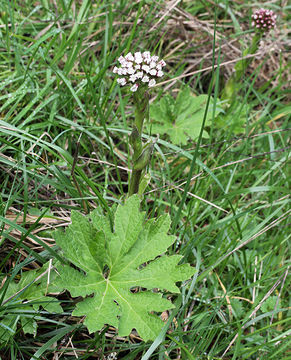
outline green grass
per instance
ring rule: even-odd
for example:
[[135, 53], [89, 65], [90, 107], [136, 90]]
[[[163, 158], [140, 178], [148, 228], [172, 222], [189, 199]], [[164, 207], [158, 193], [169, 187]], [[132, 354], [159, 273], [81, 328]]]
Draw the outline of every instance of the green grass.
[[[251, 35], [248, 29], [252, 2], [224, 2], [217, 7], [210, 2], [181, 2], [164, 17], [166, 1], [129, 2], [125, 1], [9, 1], [0, 1], [0, 285], [0, 318], [16, 311], [12, 303], [1, 303], [10, 282], [19, 279], [22, 272], [37, 268], [51, 259], [60, 258], [52, 236], [54, 228], [67, 226], [72, 208], [85, 213], [100, 205], [109, 214], [112, 204], [121, 202], [126, 193], [130, 163], [128, 138], [132, 121], [132, 98], [118, 87], [111, 71], [118, 56], [128, 51], [149, 50], [167, 61], [167, 81], [196, 70], [201, 71], [155, 88], [150, 95], [159, 98], [166, 94], [175, 95], [186, 82], [195, 94], [209, 93], [217, 101], [227, 75], [226, 66], [220, 64], [229, 60], [230, 50], [224, 45], [232, 41], [241, 52], [246, 48]], [[201, 138], [182, 147], [171, 144], [168, 137], [158, 139], [150, 168], [151, 178], [142, 206], [151, 217], [168, 212], [172, 219], [172, 233], [177, 236], [177, 242], [170, 252], [184, 255], [184, 259], [198, 270], [192, 281], [181, 285], [181, 295], [173, 298], [177, 308], [169, 313], [165, 329], [153, 343], [144, 343], [134, 333], [128, 338], [118, 338], [113, 328], [106, 327], [99, 333], [89, 335], [80, 318], [70, 317], [75, 301], [66, 293], [54, 296], [62, 302], [64, 314], [50, 314], [44, 310], [25, 315], [38, 320], [37, 336], [24, 335], [20, 326], [9, 343], [0, 345], [1, 359], [51, 359], [55, 353], [64, 359], [105, 359], [114, 351], [120, 359], [288, 359], [290, 316], [288, 293], [288, 279], [290, 228], [290, 95], [287, 78], [290, 68], [286, 54], [284, 31], [279, 35], [281, 49], [274, 69], [265, 67], [276, 52], [268, 52], [261, 63], [245, 73], [236, 108], [235, 118], [230, 125], [212, 122], [209, 139]], [[269, 6], [280, 14], [278, 28], [282, 30], [290, 18], [287, 7], [282, 9], [276, 1]], [[243, 130], [236, 133], [233, 127], [243, 117]], [[216, 65], [212, 72], [204, 69]], [[182, 20], [171, 24], [179, 15]], [[266, 37], [275, 41], [275, 34]], [[236, 52], [232, 59], [240, 57]]]

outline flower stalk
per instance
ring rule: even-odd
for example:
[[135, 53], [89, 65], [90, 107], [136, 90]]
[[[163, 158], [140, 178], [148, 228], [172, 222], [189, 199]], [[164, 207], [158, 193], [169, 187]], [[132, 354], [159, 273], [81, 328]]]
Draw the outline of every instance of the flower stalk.
[[[276, 24], [276, 16], [272, 11], [261, 8], [255, 11], [252, 16], [252, 26], [254, 27], [255, 33], [252, 39], [250, 46], [244, 51], [243, 56], [252, 55], [256, 53], [258, 49], [261, 38], [271, 29], [275, 28]], [[222, 92], [222, 99], [227, 100], [231, 102], [237, 94], [239, 88], [240, 82], [244, 73], [253, 60], [253, 56], [248, 58], [243, 58], [237, 62], [234, 68], [234, 72], [226, 83], [224, 88]]]
[[164, 75], [162, 69], [166, 64], [163, 60], [159, 60], [158, 56], [151, 56], [149, 51], [145, 52], [136, 52], [135, 54], [129, 53], [124, 57], [120, 56], [118, 60], [122, 67], [115, 66], [112, 72], [120, 76], [117, 80], [120, 86], [130, 85], [130, 91], [133, 92], [134, 112], [134, 120], [131, 135], [130, 133], [129, 141], [133, 151], [132, 160], [132, 171], [129, 183], [128, 195], [130, 196], [137, 193], [141, 196], [149, 180], [146, 172], [146, 168], [150, 161], [152, 155], [154, 144], [151, 140], [144, 145], [142, 141], [142, 136], [144, 121], [149, 120], [149, 94], [148, 89], [156, 85], [156, 80]]
[[129, 139], [133, 150], [132, 163], [133, 164], [132, 169], [129, 186], [129, 190], [128, 192], [129, 196], [139, 192], [139, 186], [142, 176], [143, 171], [148, 164], [144, 159], [145, 157], [141, 155], [144, 154], [145, 148], [142, 142], [142, 133], [144, 120], [149, 118], [149, 95], [147, 91], [143, 88], [139, 88], [134, 94], [133, 99], [134, 99], [135, 113], [133, 128]]

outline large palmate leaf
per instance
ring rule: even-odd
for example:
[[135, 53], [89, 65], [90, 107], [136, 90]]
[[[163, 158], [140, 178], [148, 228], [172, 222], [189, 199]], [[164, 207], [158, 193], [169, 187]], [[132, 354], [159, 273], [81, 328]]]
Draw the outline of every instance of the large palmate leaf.
[[81, 316], [86, 315], [85, 323], [90, 333], [99, 330], [106, 324], [114, 326], [121, 336], [127, 336], [134, 327], [145, 341], [155, 338], [163, 326], [162, 320], [152, 312], [161, 312], [174, 307], [172, 303], [163, 296], [163, 290], [175, 293], [180, 293], [175, 283], [190, 278], [195, 271], [188, 264], [178, 265], [181, 259], [180, 255], [167, 256], [163, 254], [174, 241], [176, 237], [167, 235], [170, 224], [170, 220], [167, 214], [157, 219], [145, 222], [144, 214], [139, 211], [139, 198], [134, 195], [126, 201], [125, 205], [119, 205], [115, 213], [114, 232], [111, 231], [109, 220], [96, 210], [86, 217], [77, 212], [72, 212], [72, 224], [67, 228], [66, 233], [57, 232], [55, 236], [56, 242], [63, 250], [65, 255], [79, 270], [67, 265], [58, 267], [61, 276], [60, 285], [69, 291], [73, 297], [82, 296], [87, 298], [77, 304], [72, 315]]
[[[17, 328], [17, 325], [20, 321], [23, 332], [36, 336], [37, 324], [35, 318], [38, 314], [39, 309], [42, 308], [50, 313], [60, 313], [63, 311], [58, 300], [53, 297], [47, 296], [46, 295], [48, 289], [47, 284], [48, 275], [40, 276], [46, 272], [48, 265], [47, 263], [43, 268], [24, 272], [18, 282], [10, 281], [7, 288], [4, 284], [0, 292], [0, 298], [3, 304], [0, 309], [0, 343], [5, 342], [14, 335]], [[54, 281], [56, 274], [53, 270], [50, 274], [50, 280]]]
[[[164, 96], [160, 101], [151, 105], [150, 110], [150, 118], [154, 121], [150, 130], [154, 133], [161, 134], [165, 133], [169, 135], [172, 142], [176, 144], [186, 144], [188, 139], [196, 140], [199, 136], [205, 113], [208, 96], [204, 95], [194, 96], [191, 92], [189, 86], [180, 91], [176, 99], [168, 95]], [[216, 105], [214, 115], [213, 112], [214, 103], [211, 97], [209, 107], [206, 115], [205, 126], [209, 125], [213, 116], [218, 116], [216, 115], [223, 110]], [[203, 137], [208, 137], [208, 133], [204, 129], [203, 133]]]

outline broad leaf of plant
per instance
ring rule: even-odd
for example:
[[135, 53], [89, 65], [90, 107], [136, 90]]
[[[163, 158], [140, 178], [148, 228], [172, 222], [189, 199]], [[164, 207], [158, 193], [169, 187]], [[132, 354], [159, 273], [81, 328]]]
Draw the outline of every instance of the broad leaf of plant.
[[233, 103], [225, 112], [218, 115], [215, 124], [218, 128], [225, 129], [235, 134], [239, 134], [244, 133], [246, 124], [248, 119], [249, 110], [249, 106], [247, 104], [243, 104], [243, 101], [238, 100]]
[[[47, 288], [47, 277], [46, 275], [35, 282], [34, 281], [38, 276], [45, 272], [48, 264], [40, 269], [27, 271], [22, 274], [19, 282], [14, 281], [10, 281], [4, 297], [0, 313], [0, 343], [5, 342], [15, 333], [19, 320], [21, 323], [22, 329], [25, 333], [29, 333], [36, 336], [37, 324], [34, 318], [41, 307], [50, 313], [60, 313], [63, 311], [58, 300], [57, 301], [54, 297], [46, 296]], [[50, 275], [50, 280], [53, 281], [56, 275], [53, 270]], [[4, 283], [2, 290], [6, 288]]]
[[[186, 144], [189, 137], [193, 140], [197, 139], [199, 135], [203, 121], [208, 97], [207, 95], [193, 96], [188, 86], [184, 90], [180, 91], [175, 102], [173, 98], [167, 96], [161, 99], [159, 103], [153, 104], [150, 109], [150, 117], [155, 121], [152, 126], [152, 133], [168, 134], [172, 142], [176, 144]], [[222, 110], [218, 105], [215, 109], [215, 113], [213, 115], [213, 99], [211, 98], [205, 121], [205, 126], [209, 125], [213, 116], [216, 117]], [[208, 137], [207, 131], [203, 131], [203, 137]]]
[[145, 222], [145, 215], [139, 211], [140, 199], [135, 195], [126, 201], [125, 205], [119, 205], [115, 213], [114, 232], [111, 232], [109, 220], [95, 211], [86, 217], [77, 212], [72, 212], [72, 224], [67, 228], [66, 233], [57, 232], [55, 236], [56, 242], [63, 250], [65, 255], [80, 271], [68, 266], [59, 266], [60, 277], [60, 286], [70, 291], [73, 297], [82, 296], [87, 298], [77, 304], [72, 314], [78, 316], [86, 316], [85, 323], [90, 333], [99, 330], [106, 324], [111, 325], [117, 328], [120, 336], [127, 336], [134, 327], [145, 341], [156, 338], [164, 323], [153, 311], [160, 312], [173, 308], [173, 304], [162, 295], [165, 290], [174, 293], [180, 293], [175, 282], [189, 279], [195, 271], [188, 264], [178, 265], [181, 259], [180, 255], [167, 256], [163, 254], [174, 241], [176, 237], [167, 235], [170, 224], [169, 215], [164, 215], [158, 219]]

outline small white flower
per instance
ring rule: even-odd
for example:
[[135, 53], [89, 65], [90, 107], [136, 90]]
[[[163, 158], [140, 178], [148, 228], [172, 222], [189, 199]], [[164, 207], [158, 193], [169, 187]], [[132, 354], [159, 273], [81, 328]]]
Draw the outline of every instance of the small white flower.
[[125, 58], [122, 56], [121, 55], [118, 59], [119, 63], [122, 64], [125, 62]]
[[127, 75], [127, 69], [126, 68], [122, 68], [121, 71], [122, 75]]
[[127, 61], [127, 63], [126, 61], [124, 65], [126, 66], [124, 67], [131, 68], [133, 67], [133, 63], [131, 61]]
[[149, 82], [149, 78], [146, 74], [142, 79], [141, 81], [144, 82]]
[[157, 70], [156, 69], [152, 69], [149, 71], [150, 75], [155, 76], [157, 74]]
[[157, 70], [162, 70], [162, 66], [159, 62], [156, 67]]
[[150, 64], [151, 60], [151, 57], [146, 58], [144, 59], [144, 63], [149, 64]]
[[126, 83], [126, 79], [124, 78], [121, 78], [117, 79], [117, 82], [122, 86], [124, 86]]
[[146, 72], [148, 73], [150, 71], [150, 67], [147, 65], [142, 65], [142, 69]]
[[136, 75], [137, 78], [140, 79], [143, 77], [143, 72], [141, 71], [139, 72], [137, 72]]
[[162, 61], [159, 61], [159, 63], [162, 67], [166, 66], [166, 62], [164, 60], [160, 60]]
[[130, 61], [134, 61], [134, 58], [131, 52], [129, 52], [125, 57], [126, 60]]
[[149, 82], [148, 86], [151, 87], [153, 87], [156, 83], [157, 82], [153, 79], [152, 78]]
[[113, 73], [116, 73], [114, 74], [118, 73], [118, 71], [119, 69], [115, 66], [113, 69]]
[[141, 52], [136, 52], [134, 56], [135, 60], [136, 63], [139, 64], [143, 62], [143, 58], [142, 57]]
[[152, 56], [151, 60], [154, 62], [157, 62], [159, 59], [159, 57], [157, 56]]
[[152, 61], [150, 63], [150, 68], [152, 68], [156, 67], [157, 63], [156, 65], [156, 62]]
[[150, 57], [150, 52], [148, 51], [144, 51], [146, 52], [142, 52], [144, 53], [142, 54], [144, 59], [149, 59]]
[[137, 70], [141, 69], [141, 65], [137, 64], [136, 66], [135, 64], [135, 69]]
[[129, 79], [131, 82], [135, 82], [137, 78], [136, 74], [132, 74], [134, 75], [131, 75]]
[[127, 71], [128, 74], [131, 75], [135, 73], [135, 68], [134, 70], [131, 66], [131, 68], [128, 68]]
[[134, 84], [130, 89], [132, 92], [136, 92], [138, 88], [138, 84]]
[[159, 70], [157, 73], [158, 78], [159, 77], [162, 77], [164, 75], [163, 71]]

